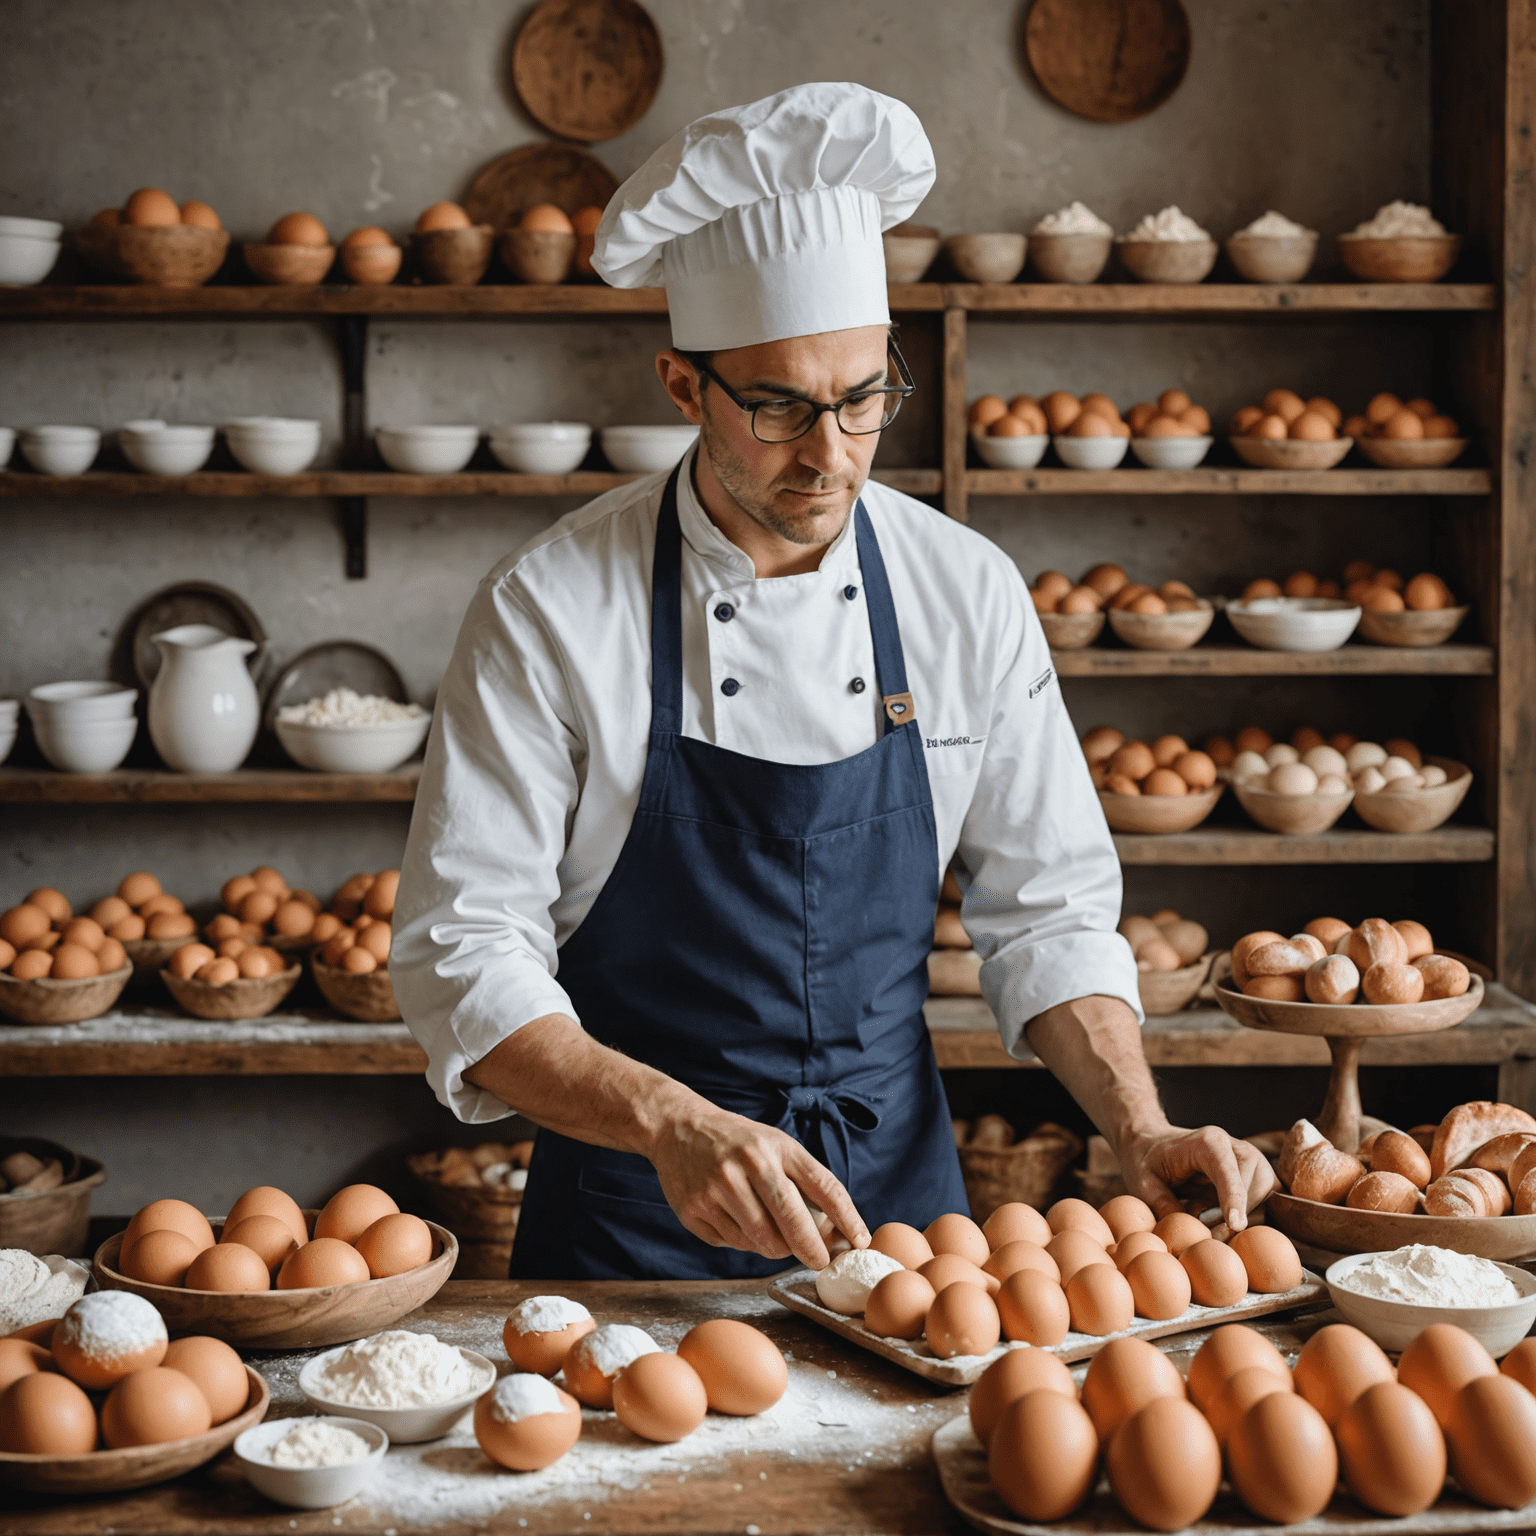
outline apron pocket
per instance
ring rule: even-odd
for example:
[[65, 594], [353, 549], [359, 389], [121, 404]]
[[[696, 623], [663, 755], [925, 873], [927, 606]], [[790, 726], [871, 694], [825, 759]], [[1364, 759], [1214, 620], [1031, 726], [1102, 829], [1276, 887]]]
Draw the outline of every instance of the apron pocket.
[[579, 1170], [577, 1184], [578, 1193], [584, 1197], [595, 1197], [600, 1201], [613, 1200], [629, 1205], [641, 1205], [671, 1210], [662, 1191], [659, 1178], [651, 1164], [639, 1155], [588, 1148]]

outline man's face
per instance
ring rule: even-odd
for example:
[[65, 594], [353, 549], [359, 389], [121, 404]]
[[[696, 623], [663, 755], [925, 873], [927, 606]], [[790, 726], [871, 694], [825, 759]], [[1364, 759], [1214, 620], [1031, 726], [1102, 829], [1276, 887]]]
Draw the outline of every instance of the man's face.
[[[790, 442], [764, 443], [753, 434], [751, 416], [701, 375], [701, 444], [717, 479], [747, 516], [786, 541], [803, 545], [827, 544], [841, 532], [868, 475], [880, 434], [845, 435], [831, 412], [823, 413], [808, 433]], [[711, 367], [744, 400], [799, 398], [827, 404], [888, 382], [888, 331], [882, 325], [783, 340], [714, 354]]]

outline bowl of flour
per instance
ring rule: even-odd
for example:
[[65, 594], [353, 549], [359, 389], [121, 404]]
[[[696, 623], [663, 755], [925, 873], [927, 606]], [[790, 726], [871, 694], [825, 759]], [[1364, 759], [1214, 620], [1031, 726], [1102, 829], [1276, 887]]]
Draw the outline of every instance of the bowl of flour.
[[274, 730], [283, 748], [299, 766], [315, 771], [339, 773], [379, 773], [391, 771], [414, 756], [424, 741], [431, 722], [431, 713], [415, 703], [404, 703], [379, 695], [360, 695], [352, 688], [340, 687], [306, 702], [282, 707], [275, 713]]
[[1514, 1266], [1427, 1244], [1411, 1244], [1396, 1250], [1352, 1255], [1335, 1261], [1324, 1275], [1334, 1304], [1346, 1321], [1361, 1329], [1386, 1350], [1400, 1352], [1432, 1323], [1452, 1323], [1479, 1339], [1496, 1359], [1509, 1352], [1536, 1324], [1536, 1276]]
[[388, 1434], [372, 1423], [354, 1418], [309, 1417], [269, 1420], [243, 1432], [235, 1441], [233, 1450], [252, 1486], [271, 1500], [292, 1508], [315, 1509], [334, 1507], [356, 1496], [373, 1478], [390, 1443]]
[[440, 1342], [433, 1334], [393, 1329], [323, 1353], [307, 1363], [299, 1375], [299, 1387], [305, 1398], [321, 1413], [361, 1419], [384, 1429], [393, 1443], [411, 1443], [437, 1439], [446, 1435], [496, 1379], [496, 1365], [484, 1355]]

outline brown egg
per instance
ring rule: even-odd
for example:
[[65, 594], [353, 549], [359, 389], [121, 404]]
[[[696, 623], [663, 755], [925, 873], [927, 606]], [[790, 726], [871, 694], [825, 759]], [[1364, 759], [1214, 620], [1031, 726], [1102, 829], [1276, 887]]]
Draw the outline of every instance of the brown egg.
[[340, 967], [347, 953], [355, 947], [358, 936], [356, 931], [348, 927], [343, 927], [336, 932], [326, 944], [322, 954], [323, 963], [336, 967]]
[[1285, 418], [1277, 414], [1269, 413], [1264, 415], [1249, 428], [1248, 435], [1255, 438], [1267, 440], [1284, 440], [1288, 434], [1288, 424]]
[[73, 916], [73, 909], [67, 898], [57, 889], [47, 886], [36, 888], [25, 897], [24, 904], [38, 907], [47, 913], [52, 926], [62, 929], [69, 924]]
[[271, 1288], [271, 1269], [253, 1249], [234, 1242], [222, 1242], [199, 1253], [188, 1268], [183, 1281], [184, 1289], [227, 1293], [263, 1292]]
[[374, 1278], [383, 1278], [404, 1273], [430, 1261], [433, 1251], [433, 1238], [430, 1228], [418, 1216], [397, 1212], [380, 1217], [357, 1238], [354, 1245]]
[[1334, 402], [1326, 397], [1316, 396], [1308, 399], [1305, 403], [1307, 411], [1317, 413], [1325, 417], [1336, 429], [1343, 419], [1340, 407]]
[[204, 964], [196, 974], [196, 979], [213, 986], [224, 986], [239, 979], [240, 975], [238, 964], [233, 958], [221, 957]]
[[134, 1372], [114, 1386], [101, 1410], [102, 1438], [114, 1449], [173, 1442], [206, 1433], [213, 1422], [209, 1403], [196, 1383], [179, 1371], [159, 1366]]
[[1194, 1243], [1182, 1252], [1179, 1259], [1189, 1276], [1194, 1300], [1201, 1305], [1216, 1308], [1236, 1305], [1247, 1293], [1247, 1273], [1241, 1258], [1222, 1242]]
[[703, 1419], [708, 1407], [706, 1388], [694, 1367], [677, 1355], [662, 1352], [639, 1356], [619, 1373], [614, 1383], [614, 1408], [620, 1423], [642, 1438], [660, 1443], [672, 1443], [691, 1433]]
[[226, 941], [226, 944], [242, 944], [239, 953], [228, 957], [234, 959], [241, 977], [248, 979], [260, 979], [283, 968], [273, 966], [265, 952], [257, 948], [243, 944], [243, 941]]
[[1170, 1253], [1177, 1257], [1193, 1244], [1210, 1240], [1210, 1230], [1195, 1217], [1183, 1211], [1175, 1211], [1160, 1219], [1153, 1228], [1154, 1233], [1163, 1240]]
[[1074, 613], [1078, 614], [1096, 612], [1102, 604], [1100, 597], [1092, 588], [1080, 587], [1073, 589], [1060, 599], [1057, 611], [1066, 614]]
[[258, 1212], [238, 1220], [226, 1222], [220, 1244], [239, 1245], [254, 1252], [269, 1272], [275, 1274], [287, 1258], [298, 1246], [290, 1224], [277, 1215]]
[[240, 903], [237, 914], [241, 922], [264, 925], [272, 920], [280, 904], [279, 897], [268, 891], [257, 889], [246, 895]]
[[1115, 1498], [1132, 1518], [1155, 1530], [1180, 1531], [1202, 1517], [1214, 1501], [1221, 1477], [1221, 1455], [1213, 1433], [1198, 1409], [1182, 1398], [1169, 1396], [1147, 1403], [1121, 1425], [1107, 1445], [1106, 1468]]
[[342, 928], [341, 921], [334, 914], [321, 913], [314, 916], [312, 925], [308, 937], [316, 944], [328, 944]]
[[780, 1400], [787, 1389], [788, 1373], [784, 1355], [759, 1329], [733, 1319], [712, 1319], [694, 1327], [677, 1345], [677, 1356], [693, 1367], [704, 1386], [709, 1407], [717, 1412], [740, 1416], [761, 1414]]
[[330, 244], [329, 235], [321, 222], [313, 216], [305, 212], [295, 212], [284, 216], [271, 227], [267, 238], [269, 244], [322, 248]]
[[393, 869], [380, 872], [370, 886], [363, 899], [364, 911], [371, 917], [381, 920], [391, 919], [394, 913], [399, 882], [399, 871]]
[[650, 1336], [641, 1329], [627, 1325], [602, 1325], [578, 1338], [566, 1355], [562, 1368], [567, 1388], [584, 1405], [611, 1411], [613, 1380], [621, 1369], [640, 1354], [653, 1351], [657, 1348]]
[[1123, 1272], [1132, 1293], [1135, 1315], [1151, 1320], [1166, 1320], [1182, 1315], [1189, 1307], [1192, 1293], [1190, 1276], [1185, 1265], [1165, 1251], [1149, 1250], [1132, 1259]]
[[134, 1371], [158, 1365], [168, 1345], [166, 1326], [158, 1310], [147, 1300], [129, 1291], [112, 1290], [87, 1293], [71, 1305], [53, 1331], [51, 1349], [57, 1368], [87, 1390], [102, 1390], [111, 1387]]
[[1044, 1216], [1032, 1206], [1018, 1201], [1003, 1204], [993, 1211], [982, 1227], [983, 1234], [993, 1252], [1008, 1244], [1017, 1241], [1026, 1241], [1043, 1248], [1053, 1234]]
[[1046, 1246], [1046, 1251], [1059, 1267], [1063, 1287], [1079, 1269], [1087, 1265], [1094, 1264], [1114, 1267], [1106, 1248], [1092, 1235], [1079, 1229], [1067, 1229], [1056, 1234]]
[[1385, 1354], [1366, 1334], [1348, 1324], [1330, 1324], [1309, 1338], [1299, 1355], [1294, 1370], [1295, 1389], [1318, 1409], [1330, 1426], [1337, 1427], [1344, 1412], [1362, 1393], [1375, 1384], [1395, 1382], [1395, 1373]]
[[192, 1240], [199, 1251], [214, 1245], [214, 1234], [208, 1220], [190, 1204], [176, 1199], [161, 1199], [149, 1203], [136, 1212], [125, 1230], [122, 1247], [126, 1251], [146, 1232], [164, 1229], [178, 1232]]
[[5, 940], [0, 939], [0, 970], [8, 969], [16, 959], [18, 952], [15, 947]]
[[[594, 1330], [596, 1324], [585, 1308], [561, 1298], [529, 1298], [508, 1316], [503, 1327], [503, 1343], [509, 1358], [519, 1370], [551, 1377], [562, 1368], [564, 1360], [577, 1339]], [[522, 1310], [534, 1301], [545, 1306], [555, 1302], [557, 1310], [570, 1319], [561, 1325], [539, 1326], [549, 1318], [529, 1320]]]
[[870, 1247], [894, 1259], [908, 1269], [914, 1269], [934, 1256], [931, 1246], [921, 1232], [905, 1223], [891, 1222], [880, 1225], [872, 1235]]
[[53, 951], [51, 976], [56, 979], [74, 980], [87, 979], [100, 975], [101, 969], [96, 954], [90, 949], [78, 944], [63, 942]]
[[124, 1275], [145, 1284], [173, 1287], [181, 1286], [189, 1266], [202, 1250], [192, 1240], [178, 1232], [161, 1229], [146, 1232], [122, 1253], [119, 1266]]
[[[1281, 1389], [1262, 1393], [1235, 1422], [1225, 1443], [1229, 1475], [1235, 1492], [1247, 1507], [1262, 1518], [1281, 1524], [1299, 1523], [1319, 1515], [1332, 1498], [1338, 1475], [1338, 1456], [1331, 1433], [1319, 1414], [1303, 1399]], [[1243, 1372], [1241, 1376], [1267, 1376], [1265, 1372]]]
[[1459, 424], [1449, 416], [1437, 414], [1424, 420], [1423, 425], [1425, 439], [1448, 439], [1460, 436]]
[[9, 972], [19, 980], [34, 980], [49, 977], [52, 969], [52, 956], [45, 950], [29, 949], [23, 951], [13, 959]]
[[474, 1434], [482, 1450], [494, 1462], [515, 1471], [538, 1471], [552, 1464], [569, 1451], [580, 1436], [582, 1420], [579, 1403], [570, 1395], [542, 1379], [515, 1374], [501, 1379], [476, 1402], [473, 1418]]
[[1241, 1324], [1228, 1324], [1217, 1328], [1200, 1348], [1190, 1366], [1188, 1376], [1189, 1395], [1202, 1410], [1208, 1411], [1225, 1382], [1239, 1371], [1252, 1367], [1267, 1369], [1291, 1381], [1291, 1372], [1279, 1350], [1269, 1340], [1252, 1328]]
[[[1421, 1513], [1439, 1498], [1448, 1465], [1444, 1437], [1429, 1408], [1415, 1393], [1388, 1378], [1365, 1387], [1337, 1420], [1335, 1434], [1343, 1476], [1356, 1500], [1375, 1512], [1396, 1517]], [[1296, 1384], [1305, 1397], [1299, 1360]]]
[[1288, 435], [1291, 440], [1320, 442], [1333, 441], [1337, 435], [1335, 425], [1324, 416], [1317, 412], [1305, 411], [1293, 420], [1289, 426]]
[[1402, 596], [1407, 609], [1418, 611], [1429, 611], [1442, 609], [1452, 605], [1452, 597], [1444, 582], [1437, 576], [1431, 573], [1422, 573], [1413, 577], [1406, 585]]
[[1162, 414], [1159, 405], [1151, 402], [1140, 402], [1132, 406], [1128, 411], [1125, 418], [1131, 427], [1133, 434], [1140, 435], [1147, 424]]
[[1523, 1339], [1505, 1356], [1499, 1365], [1499, 1372], [1518, 1382], [1529, 1391], [1536, 1393], [1536, 1336]]
[[95, 1410], [86, 1394], [75, 1382], [53, 1372], [41, 1372], [24, 1377], [0, 1394], [0, 1452], [55, 1456], [75, 1456], [88, 1454], [96, 1448], [98, 1432]]
[[1189, 438], [1202, 435], [1202, 430], [1181, 417], [1158, 415], [1145, 422], [1138, 435], [1148, 438]]
[[214, 950], [203, 944], [194, 942], [183, 945], [172, 954], [166, 967], [173, 975], [185, 980], [195, 975], [200, 969], [217, 957]]
[[1031, 435], [1031, 424], [1020, 417], [1008, 412], [994, 419], [987, 428], [987, 435], [1000, 438], [1015, 437]]
[[988, 1446], [992, 1434], [1006, 1409], [1021, 1398], [1035, 1391], [1053, 1391], [1072, 1402], [1077, 1403], [1077, 1390], [1068, 1367], [1055, 1355], [1045, 1349], [1010, 1349], [984, 1371], [971, 1390], [967, 1409], [973, 1430], [983, 1446]]
[[147, 922], [145, 932], [149, 939], [167, 939], [191, 937], [196, 933], [195, 919], [185, 913], [159, 912], [150, 917]]
[[104, 931], [108, 929], [115, 923], [132, 914], [132, 909], [118, 896], [109, 896], [97, 902], [90, 910], [89, 916], [100, 924]]
[[276, 1279], [276, 1289], [289, 1290], [347, 1285], [367, 1281], [370, 1277], [368, 1267], [361, 1255], [349, 1244], [334, 1238], [317, 1238], [292, 1251], [283, 1262]]
[[1128, 1280], [1110, 1263], [1084, 1265], [1066, 1281], [1064, 1288], [1073, 1330], [1096, 1337], [1104, 1337], [1128, 1328], [1135, 1314], [1134, 1296]]
[[1459, 1392], [1469, 1381], [1497, 1374], [1499, 1368], [1481, 1341], [1459, 1327], [1438, 1323], [1427, 1326], [1400, 1355], [1396, 1379], [1426, 1402], [1442, 1429], [1449, 1431], [1452, 1406]]
[[390, 922], [379, 920], [371, 924], [360, 936], [356, 947], [370, 954], [378, 965], [383, 965], [389, 958], [392, 934]]
[[117, 895], [135, 909], [153, 897], [162, 893], [161, 884], [155, 876], [145, 871], [136, 871], [124, 877], [117, 889]]
[[214, 231], [220, 230], [222, 226], [218, 216], [214, 209], [206, 203], [198, 200], [188, 200], [181, 205], [179, 211], [181, 223], [187, 225]]
[[373, 1185], [355, 1184], [344, 1188], [331, 1197], [315, 1221], [314, 1236], [336, 1238], [347, 1243], [355, 1243], [367, 1229], [382, 1217], [398, 1213], [399, 1205], [385, 1192]]
[[1385, 438], [1393, 440], [1421, 440], [1425, 437], [1423, 421], [1419, 416], [1409, 410], [1401, 410], [1386, 419], [1380, 426], [1381, 435]]
[[1247, 1273], [1248, 1289], [1263, 1294], [1279, 1294], [1301, 1284], [1303, 1276], [1302, 1267], [1293, 1243], [1286, 1235], [1269, 1225], [1249, 1226], [1231, 1238], [1228, 1246], [1241, 1260]]
[[144, 901], [138, 908], [139, 915], [147, 920], [160, 913], [181, 913], [186, 909], [178, 897], [162, 892]]
[[1460, 1486], [1478, 1501], [1496, 1508], [1520, 1509], [1536, 1498], [1536, 1399], [1511, 1376], [1496, 1374], [1475, 1377], [1454, 1396], [1443, 1426], [1449, 1447], [1451, 1469]]
[[1170, 768], [1160, 768], [1155, 770], [1144, 779], [1141, 787], [1144, 795], [1164, 797], [1186, 796], [1190, 791], [1190, 787], [1182, 776]]
[[1113, 1198], [1098, 1210], [1097, 1215], [1110, 1231], [1112, 1240], [1117, 1243], [1133, 1232], [1142, 1231], [1149, 1232], [1155, 1227], [1156, 1218], [1150, 1207], [1138, 1197], [1126, 1194]]
[[1120, 414], [1114, 402], [1104, 393], [1097, 391], [1090, 391], [1081, 397], [1080, 402], [1083, 412], [1090, 412], [1098, 414], [1107, 420], [1114, 421], [1119, 419]]
[[353, 230], [341, 241], [341, 249], [347, 251], [393, 247], [394, 242], [386, 231], [376, 226], [364, 226]]
[[574, 227], [563, 210], [550, 203], [542, 203], [529, 208], [523, 215], [519, 227], [525, 230], [563, 234], [575, 234]]
[[885, 1275], [873, 1288], [866, 1303], [864, 1314], [865, 1327], [880, 1337], [912, 1340], [923, 1334], [928, 1312], [936, 1297], [935, 1289], [922, 1274], [906, 1269]]
[[1106, 1441], [1139, 1408], [1159, 1397], [1185, 1398], [1184, 1381], [1167, 1355], [1143, 1338], [1111, 1339], [1091, 1360], [1082, 1388], [1082, 1403], [1094, 1422], [1101, 1441]]
[[973, 430], [987, 428], [990, 424], [1009, 412], [1008, 404], [1000, 397], [994, 394], [987, 394], [977, 398], [970, 407], [968, 413], [968, 424]]
[[[1124, 569], [1114, 563], [1101, 563], [1090, 568], [1082, 577], [1081, 584], [1094, 590], [1106, 601], [1110, 599], [1123, 587], [1128, 584], [1129, 579]], [[1098, 728], [1106, 731], [1111, 728]]]
[[236, 1351], [224, 1341], [211, 1337], [194, 1335], [172, 1341], [162, 1362], [164, 1368], [180, 1372], [195, 1384], [208, 1404], [213, 1425], [221, 1424], [244, 1410], [251, 1392], [246, 1369]]
[[315, 923], [315, 915], [308, 905], [300, 901], [290, 899], [275, 908], [272, 918], [272, 926], [277, 933], [286, 937], [303, 937], [311, 933]]
[[1065, 391], [1055, 390], [1040, 398], [1038, 405], [1045, 415], [1051, 432], [1064, 435], [1083, 410], [1078, 399]]
[[961, 1355], [985, 1355], [998, 1343], [1001, 1330], [998, 1308], [986, 1288], [961, 1281], [938, 1290], [925, 1322], [924, 1336], [930, 1349], [942, 1360]]
[[25, 1376], [54, 1369], [54, 1362], [49, 1350], [28, 1340], [8, 1336], [0, 1339], [0, 1395], [15, 1381]]
[[1154, 589], [1146, 583], [1131, 582], [1122, 587], [1109, 602], [1110, 610], [1125, 610], [1141, 597], [1148, 594], [1154, 593]]
[[950, 1213], [939, 1217], [928, 1226], [923, 1234], [936, 1255], [950, 1254], [963, 1258], [979, 1268], [990, 1254], [990, 1246], [980, 1227], [970, 1217], [957, 1213]]
[[1071, 1197], [1056, 1201], [1044, 1214], [1050, 1232], [1056, 1235], [1072, 1230], [1084, 1232], [1103, 1248], [1107, 1248], [1115, 1239], [1114, 1232], [1099, 1212], [1084, 1200]]
[[1372, 586], [1359, 600], [1363, 607], [1372, 612], [1402, 612], [1405, 606], [1404, 600], [1399, 593], [1385, 586]]
[[1150, 748], [1143, 742], [1135, 740], [1124, 743], [1107, 759], [1108, 771], [1113, 774], [1122, 774], [1138, 782], [1148, 776], [1157, 767]]
[[1072, 1325], [1070, 1302], [1060, 1283], [1039, 1269], [1028, 1268], [1016, 1271], [1005, 1279], [996, 1299], [996, 1303], [1003, 1332], [1009, 1340], [1047, 1349], [1062, 1341]]
[[7, 910], [0, 918], [0, 936], [18, 950], [24, 950], [32, 942], [50, 931], [52, 921], [45, 909], [30, 903], [23, 903]]
[[220, 896], [223, 905], [230, 914], [237, 912], [242, 901], [257, 889], [255, 881], [248, 875], [240, 875], [232, 878], [222, 886]]
[[359, 944], [348, 949], [342, 956], [341, 968], [354, 974], [368, 974], [378, 969], [378, 962], [372, 953]]
[[141, 188], [132, 193], [123, 206], [120, 218], [124, 224], [142, 227], [168, 227], [181, 224], [180, 208], [166, 192], [156, 188]]
[[1403, 408], [1402, 402], [1395, 395], [1388, 392], [1380, 392], [1368, 402], [1364, 415], [1368, 423], [1373, 426], [1379, 425]]
[[1055, 1260], [1045, 1248], [1034, 1242], [1021, 1239], [996, 1248], [982, 1267], [984, 1273], [993, 1276], [1000, 1282], [1022, 1269], [1032, 1269], [1059, 1283], [1060, 1270]]
[[[1251, 1406], [1264, 1396], [1277, 1393], [1293, 1397], [1294, 1386], [1288, 1373], [1284, 1376], [1260, 1366], [1250, 1366], [1233, 1374], [1223, 1383], [1210, 1404], [1204, 1410], [1222, 1448], [1226, 1448], [1230, 1434]], [[1315, 1415], [1317, 1411], [1308, 1404], [1308, 1411]]]
[[1247, 406], [1235, 413], [1229, 424], [1229, 432], [1235, 436], [1247, 435], [1256, 424], [1263, 419], [1266, 414], [1261, 407]]
[[1123, 1274], [1136, 1258], [1149, 1251], [1167, 1254], [1166, 1243], [1152, 1231], [1130, 1232], [1110, 1250], [1113, 1261]]
[[100, 974], [105, 975], [111, 974], [128, 963], [125, 949], [118, 940], [105, 936], [102, 945], [96, 954]]
[[1073, 1398], [1047, 1388], [1029, 1392], [1006, 1406], [992, 1430], [989, 1446], [989, 1477], [997, 1494], [1014, 1513], [1029, 1521], [1055, 1521], [1071, 1513], [1088, 1499], [1097, 1477], [1098, 1437], [1090, 1418]]

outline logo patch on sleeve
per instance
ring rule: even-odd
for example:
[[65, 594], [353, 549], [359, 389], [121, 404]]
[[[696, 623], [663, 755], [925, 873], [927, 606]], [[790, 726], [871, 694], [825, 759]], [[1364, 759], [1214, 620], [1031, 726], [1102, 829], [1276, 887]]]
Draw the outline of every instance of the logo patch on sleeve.
[[1032, 699], [1046, 688], [1055, 678], [1054, 669], [1049, 667], [1030, 685], [1028, 691], [1028, 697]]

